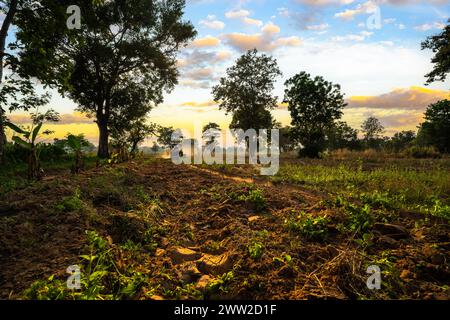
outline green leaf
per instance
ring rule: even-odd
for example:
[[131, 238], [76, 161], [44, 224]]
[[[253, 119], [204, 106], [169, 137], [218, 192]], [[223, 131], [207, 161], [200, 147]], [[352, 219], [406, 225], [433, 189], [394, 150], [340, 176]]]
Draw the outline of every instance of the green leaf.
[[35, 127], [32, 134], [32, 139], [30, 140], [34, 143], [39, 132], [43, 124], [42, 122], [38, 124], [39, 125]]
[[6, 126], [18, 133], [26, 135], [25, 134], [28, 132], [10, 122], [5, 122], [5, 126]]
[[13, 141], [22, 147], [27, 149], [30, 150], [31, 150], [32, 147], [31, 144], [23, 140], [19, 137], [17, 136], [13, 136], [12, 139]]

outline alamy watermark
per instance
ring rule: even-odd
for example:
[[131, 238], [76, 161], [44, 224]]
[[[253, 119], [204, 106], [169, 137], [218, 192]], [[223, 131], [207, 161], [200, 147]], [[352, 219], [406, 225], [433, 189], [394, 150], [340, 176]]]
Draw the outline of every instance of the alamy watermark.
[[380, 267], [376, 265], [372, 265], [367, 268], [367, 274], [371, 274], [367, 280], [366, 284], [368, 289], [373, 290], [380, 290], [381, 288], [381, 271]]
[[177, 165], [182, 164], [205, 164], [209, 165], [218, 164], [246, 164], [261, 165], [260, 175], [275, 175], [279, 169], [279, 157], [280, 153], [279, 144], [279, 129], [259, 129], [261, 130], [250, 129], [245, 131], [241, 129], [223, 131], [215, 129], [210, 129], [204, 132], [201, 131], [201, 126], [196, 124], [194, 127], [194, 138], [191, 137], [189, 133], [179, 130], [174, 131], [171, 138], [174, 146], [171, 151], [171, 158], [173, 163]]

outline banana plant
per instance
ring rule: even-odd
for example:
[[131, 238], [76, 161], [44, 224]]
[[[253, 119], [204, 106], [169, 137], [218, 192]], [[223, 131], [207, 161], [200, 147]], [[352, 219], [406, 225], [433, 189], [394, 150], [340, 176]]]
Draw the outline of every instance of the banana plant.
[[67, 145], [73, 152], [75, 156], [75, 162], [73, 166], [72, 167], [72, 172], [73, 174], [77, 174], [81, 171], [84, 166], [83, 161], [83, 154], [82, 149], [85, 144], [85, 139], [83, 135], [78, 135], [78, 136], [71, 134], [69, 134], [66, 139], [67, 139]]
[[15, 132], [22, 136], [13, 136], [12, 139], [16, 144], [25, 149], [29, 151], [28, 162], [28, 180], [36, 180], [41, 178], [41, 174], [39, 158], [39, 143], [36, 142], [43, 124], [42, 122], [38, 123], [35, 127], [33, 126], [28, 130], [19, 127], [10, 122], [6, 122], [5, 126], [10, 128]]

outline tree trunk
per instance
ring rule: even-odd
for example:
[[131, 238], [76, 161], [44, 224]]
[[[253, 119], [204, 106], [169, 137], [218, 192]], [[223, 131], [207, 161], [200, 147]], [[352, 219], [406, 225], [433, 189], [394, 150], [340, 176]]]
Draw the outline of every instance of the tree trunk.
[[109, 150], [108, 146], [109, 134], [107, 125], [106, 121], [104, 121], [98, 120], [97, 125], [98, 123], [99, 133], [99, 140], [98, 153], [98, 157], [102, 159], [106, 159], [109, 158]]
[[[8, 11], [0, 29], [0, 84], [2, 83], [3, 73], [3, 58], [5, 53], [6, 39], [8, 32], [10, 26], [17, 9], [18, 0], [11, 0]], [[3, 118], [3, 110], [0, 105], [0, 163], [2, 163], [4, 150], [4, 147], [6, 143], [6, 137], [4, 129]]]

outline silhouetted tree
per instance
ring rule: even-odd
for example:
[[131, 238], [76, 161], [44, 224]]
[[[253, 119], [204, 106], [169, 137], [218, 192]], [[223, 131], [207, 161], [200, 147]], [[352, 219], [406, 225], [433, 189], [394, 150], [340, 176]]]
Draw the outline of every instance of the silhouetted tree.
[[431, 61], [435, 65], [432, 71], [426, 75], [428, 84], [437, 81], [445, 81], [449, 72], [450, 74], [450, 19], [449, 19], [446, 26], [440, 34], [429, 37], [422, 43], [422, 50], [426, 49], [430, 49], [435, 54]]
[[430, 105], [425, 114], [425, 122], [421, 124], [418, 137], [424, 144], [434, 146], [442, 153], [450, 153], [450, 100], [445, 99]]
[[109, 157], [108, 140], [110, 133], [110, 120], [118, 104], [112, 103], [117, 96], [122, 97], [125, 88], [132, 86], [138, 88], [143, 100], [156, 105], [163, 101], [163, 90], [170, 91], [177, 82], [178, 73], [176, 68], [177, 54], [180, 48], [188, 43], [196, 34], [191, 23], [182, 20], [184, 12], [185, 0], [145, 0], [123, 1], [119, 0], [103, 1], [84, 0], [76, 2], [83, 14], [81, 29], [69, 30], [66, 26], [66, 8], [74, 2], [70, 0], [40, 0], [41, 8], [37, 10], [24, 10], [18, 14], [18, 27], [17, 38], [20, 49], [19, 56], [25, 66], [22, 71], [39, 79], [47, 85], [56, 87], [62, 95], [66, 95], [79, 105], [79, 110], [95, 118], [99, 129], [99, 141], [98, 156], [102, 158]]
[[358, 130], [351, 128], [346, 122], [342, 121], [337, 121], [328, 129], [326, 133], [327, 137], [327, 144], [329, 149], [332, 150], [342, 149], [346, 148], [352, 150], [358, 149], [360, 144], [358, 138]]

